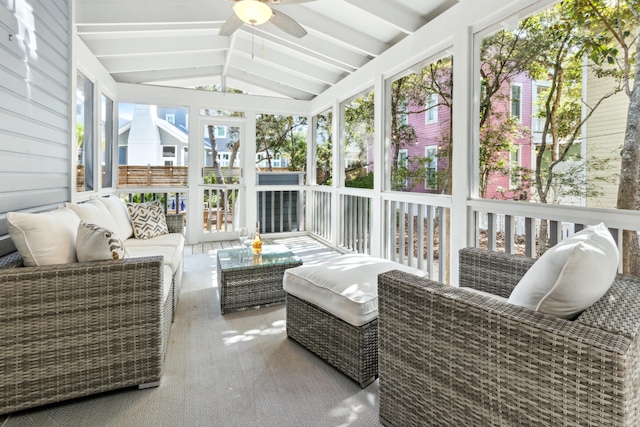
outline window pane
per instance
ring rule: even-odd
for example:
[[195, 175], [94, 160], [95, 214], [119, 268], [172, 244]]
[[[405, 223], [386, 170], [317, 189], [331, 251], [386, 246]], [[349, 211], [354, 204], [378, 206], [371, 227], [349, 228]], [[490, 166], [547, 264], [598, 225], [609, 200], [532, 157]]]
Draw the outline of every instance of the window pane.
[[[616, 24], [606, 25], [578, 21], [577, 11], [567, 2], [561, 2], [534, 15], [523, 19], [512, 29], [501, 29], [480, 39], [480, 74], [482, 95], [479, 123], [479, 193], [481, 197], [541, 203], [609, 207], [616, 207], [620, 170], [620, 149], [624, 142], [629, 99], [620, 90], [615, 75], [624, 59], [620, 50], [598, 49], [597, 44], [608, 38], [615, 39], [609, 31], [616, 29]], [[602, 4], [608, 10], [598, 16], [598, 20], [616, 16], [613, 6]]]
[[77, 191], [89, 191], [94, 190], [94, 158], [95, 148], [93, 122], [94, 124], [93, 93], [94, 84], [79, 71], [77, 73], [76, 129], [77, 145], [77, 183], [76, 187]]
[[333, 161], [332, 124], [333, 114], [331, 110], [317, 116], [316, 133], [316, 184], [321, 185], [332, 185]]
[[359, 96], [344, 104], [345, 150], [344, 154], [345, 164], [345, 187], [351, 187], [373, 189], [373, 175], [374, 171], [373, 156], [374, 116], [374, 92], [372, 91], [367, 94]]
[[[272, 172], [289, 173], [306, 171], [307, 139], [307, 117], [284, 116], [265, 114], [259, 114], [256, 118], [256, 173]], [[292, 174], [291, 183], [297, 184], [300, 174]], [[304, 173], [302, 179], [304, 183]], [[257, 181], [260, 182], [260, 176]]]
[[[241, 161], [241, 136], [239, 127], [233, 127], [215, 126], [211, 124], [204, 125], [203, 134], [204, 163], [203, 180], [205, 184], [238, 184], [240, 181]], [[219, 129], [223, 129], [224, 136], [220, 136]]]
[[387, 181], [390, 190], [414, 192], [450, 194], [449, 162], [452, 104], [452, 83], [451, 76], [453, 59], [450, 55], [440, 59], [425, 61], [404, 72], [397, 78], [391, 81], [391, 147], [392, 167]]
[[102, 104], [101, 113], [102, 111], [101, 126], [102, 142], [101, 146], [102, 186], [104, 188], [111, 188], [113, 180], [113, 173], [114, 135], [114, 103], [111, 99], [104, 95], [102, 95], [101, 104]]
[[122, 187], [131, 186], [187, 186], [188, 144], [188, 109], [179, 107], [168, 107], [144, 104], [137, 104], [119, 103], [118, 155], [118, 185]]

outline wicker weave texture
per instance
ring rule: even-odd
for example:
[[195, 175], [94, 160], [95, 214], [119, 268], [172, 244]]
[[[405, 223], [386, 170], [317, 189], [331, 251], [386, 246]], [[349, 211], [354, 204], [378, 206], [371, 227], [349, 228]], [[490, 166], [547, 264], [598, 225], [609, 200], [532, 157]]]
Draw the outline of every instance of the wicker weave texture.
[[[397, 271], [379, 275], [380, 383], [380, 417], [385, 424], [399, 426], [557, 426], [639, 426], [640, 388], [639, 348], [637, 334], [640, 329], [640, 279], [627, 277], [628, 287], [624, 296], [620, 290], [620, 280], [616, 280], [608, 294], [584, 312], [577, 321], [568, 321], [539, 313]], [[481, 266], [482, 270], [498, 258], [509, 264], [509, 257], [495, 257], [493, 253], [463, 250], [460, 270]], [[609, 318], [618, 308], [618, 303], [611, 301], [612, 294], [624, 299], [621, 306], [636, 308], [619, 317], [621, 325], [605, 330], [585, 323], [599, 324], [594, 318]], [[502, 272], [512, 271], [508, 265], [499, 267]]]
[[166, 220], [167, 226], [169, 233], [183, 233], [184, 227], [184, 214], [168, 214], [165, 216]]
[[286, 327], [288, 336], [296, 341], [356, 381], [363, 388], [375, 380], [378, 374], [378, 322], [377, 318], [362, 326], [354, 326], [336, 317], [319, 307], [287, 293]]
[[270, 264], [250, 266], [244, 268], [229, 270], [222, 270], [218, 257], [217, 266], [218, 287], [220, 294], [221, 313], [225, 314], [232, 311], [238, 311], [275, 304], [285, 303], [285, 293], [283, 289], [283, 277], [286, 269], [302, 265], [302, 261], [283, 264]]
[[159, 381], [163, 370], [165, 353], [174, 306], [170, 297], [162, 307], [163, 260], [160, 256], [38, 267], [9, 268], [0, 269], [0, 340], [3, 344], [0, 351], [0, 414], [120, 388]]

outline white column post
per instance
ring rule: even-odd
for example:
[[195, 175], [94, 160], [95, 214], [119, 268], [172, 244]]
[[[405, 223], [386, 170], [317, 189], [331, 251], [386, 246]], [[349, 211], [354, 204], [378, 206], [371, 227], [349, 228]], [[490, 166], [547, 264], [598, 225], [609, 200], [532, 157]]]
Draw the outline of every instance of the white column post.
[[374, 83], [374, 180], [374, 184], [371, 208], [371, 233], [370, 237], [371, 255], [381, 258], [384, 251], [382, 247], [383, 237], [383, 206], [382, 193], [384, 189], [385, 181], [388, 176], [390, 166], [388, 161], [385, 161], [386, 144], [387, 138], [386, 125], [385, 106], [387, 98], [387, 94], [384, 77], [383, 75], [378, 75]]
[[475, 52], [471, 28], [467, 27], [457, 32], [454, 37], [453, 89], [452, 164], [452, 204], [450, 218], [450, 245], [449, 249], [450, 265], [450, 284], [457, 286], [459, 282], [459, 265], [458, 254], [459, 250], [467, 246], [469, 241], [469, 232], [471, 224], [467, 201], [472, 193], [472, 188], [477, 188], [477, 175], [478, 167], [475, 146], [477, 131], [477, 120], [472, 119], [476, 110], [474, 102], [476, 96], [475, 87], [475, 81], [479, 79], [476, 69]]

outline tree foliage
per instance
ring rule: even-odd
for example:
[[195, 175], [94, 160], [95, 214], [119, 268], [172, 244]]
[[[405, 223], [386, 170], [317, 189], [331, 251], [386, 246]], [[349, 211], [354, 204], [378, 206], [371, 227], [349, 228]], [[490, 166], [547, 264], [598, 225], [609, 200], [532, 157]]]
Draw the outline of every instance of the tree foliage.
[[256, 119], [256, 153], [263, 158], [256, 162], [259, 162], [266, 158], [269, 172], [273, 170], [273, 160], [275, 156], [280, 155], [284, 159], [288, 161], [290, 170], [306, 170], [306, 131], [307, 117], [284, 116], [265, 114], [259, 114]]
[[[432, 108], [445, 107], [449, 114], [449, 119], [445, 122], [450, 126], [452, 107], [452, 57], [448, 56], [421, 66], [418, 72], [412, 72], [396, 79], [391, 86], [391, 162], [390, 175], [391, 189], [399, 191], [410, 191], [420, 183], [424, 183], [428, 175], [433, 178], [424, 166], [432, 160], [421, 156], [410, 156], [405, 160], [399, 161], [400, 150], [408, 147], [418, 142], [418, 136], [409, 119], [413, 115], [425, 114]], [[446, 149], [439, 152], [450, 157], [450, 127], [448, 127], [442, 131], [440, 145]], [[435, 179], [432, 184], [441, 188], [446, 187], [441, 183], [448, 183], [449, 179]], [[436, 96], [437, 102], [427, 105], [427, 98], [432, 95]]]
[[[588, 28], [599, 37], [591, 47], [590, 58], [595, 64], [601, 65], [602, 74], [613, 77], [618, 81], [629, 99], [625, 134], [620, 157], [621, 161], [616, 208], [620, 209], [640, 210], [640, 88], [637, 77], [640, 73], [640, 51], [637, 46], [640, 35], [640, 2], [636, 0], [573, 0], [571, 3], [573, 16], [582, 25]], [[638, 243], [638, 233], [634, 231], [624, 231], [622, 245], [623, 249], [622, 260], [625, 273], [640, 275], [640, 247]]]

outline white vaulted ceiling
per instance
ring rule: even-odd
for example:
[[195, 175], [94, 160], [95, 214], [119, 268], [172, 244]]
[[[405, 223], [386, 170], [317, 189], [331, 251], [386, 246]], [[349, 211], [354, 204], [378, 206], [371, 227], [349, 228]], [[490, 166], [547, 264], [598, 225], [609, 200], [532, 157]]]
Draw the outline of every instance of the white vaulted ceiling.
[[219, 35], [220, 26], [233, 14], [232, 3], [224, 0], [74, 0], [74, 22], [79, 36], [117, 82], [186, 87], [223, 84], [253, 94], [310, 100], [388, 49], [461, 0], [317, 0], [309, 3], [272, 5], [273, 10], [282, 12], [297, 21], [309, 34], [299, 39], [285, 33], [269, 22], [253, 29], [247, 24], [228, 37]]

